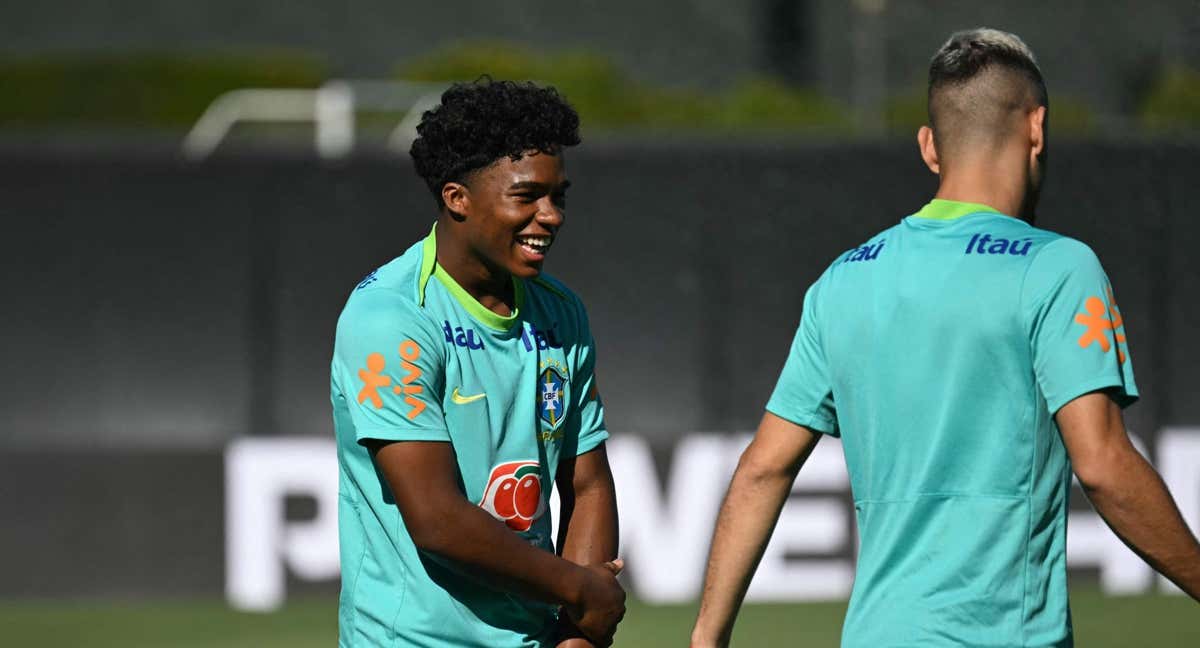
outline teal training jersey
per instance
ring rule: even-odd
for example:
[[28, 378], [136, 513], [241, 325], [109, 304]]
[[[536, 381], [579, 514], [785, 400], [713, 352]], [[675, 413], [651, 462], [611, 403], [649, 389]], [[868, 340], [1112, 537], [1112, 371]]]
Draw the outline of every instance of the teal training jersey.
[[1072, 639], [1066, 581], [1065, 540], [1071, 472], [1068, 457], [1053, 417], [1059, 407], [1088, 392], [1109, 388], [1124, 406], [1137, 397], [1122, 318], [1099, 260], [1086, 245], [974, 204], [938, 200], [837, 259], [808, 291], [793, 346], [767, 409], [781, 418], [842, 438], [861, 541], [856, 578], [843, 631], [843, 646], [870, 648], [897, 646], [1071, 646]]
[[342, 584], [339, 612], [339, 646], [347, 647], [543, 646], [550, 641], [556, 613], [552, 607], [492, 589], [469, 575], [466, 568], [415, 548], [386, 482], [375, 468], [364, 441], [446, 441], [454, 446], [462, 495], [483, 508], [536, 547], [553, 552], [548, 501], [559, 461], [596, 448], [607, 436], [593, 378], [593, 344], [582, 303], [561, 284], [544, 276], [528, 281], [514, 279], [516, 310], [510, 317], [499, 316], [478, 303], [435, 263], [435, 233], [365, 278], [351, 294], [338, 322], [332, 369], [331, 392], [340, 470], [339, 529]]

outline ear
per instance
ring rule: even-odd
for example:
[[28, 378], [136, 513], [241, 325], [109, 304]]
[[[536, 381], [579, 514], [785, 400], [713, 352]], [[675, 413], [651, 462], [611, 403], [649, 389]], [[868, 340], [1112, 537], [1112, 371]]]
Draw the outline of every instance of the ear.
[[940, 163], [934, 140], [934, 134], [933, 129], [926, 125], [921, 127], [918, 132], [918, 141], [921, 157], [929, 169], [935, 174], [940, 174]]
[[1031, 156], [1034, 158], [1038, 157], [1044, 152], [1046, 141], [1046, 120], [1047, 110], [1046, 106], [1039, 106], [1029, 113], [1029, 132], [1031, 151]]
[[470, 192], [468, 186], [455, 182], [448, 182], [443, 185], [441, 195], [443, 203], [452, 217], [459, 221], [465, 220], [470, 210]]

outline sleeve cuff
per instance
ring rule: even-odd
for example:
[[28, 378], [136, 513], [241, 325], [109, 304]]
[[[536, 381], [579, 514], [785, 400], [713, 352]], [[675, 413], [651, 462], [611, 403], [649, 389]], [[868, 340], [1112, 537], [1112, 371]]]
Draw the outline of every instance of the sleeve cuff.
[[1071, 388], [1062, 390], [1056, 395], [1046, 397], [1048, 409], [1052, 416], [1060, 409], [1068, 403], [1079, 397], [1092, 392], [1115, 388], [1116, 392], [1113, 396], [1120, 407], [1124, 410], [1138, 400], [1139, 395], [1134, 387], [1132, 390], [1120, 376], [1106, 376], [1075, 384]]
[[836, 422], [829, 419], [816, 413], [811, 413], [799, 415], [782, 412], [769, 403], [765, 409], [772, 414], [795, 424], [808, 428], [813, 431], [835, 437], [840, 437], [840, 432], [837, 427]]
[[582, 455], [596, 448], [603, 442], [609, 438], [609, 434], [606, 429], [600, 428], [579, 439], [576, 450], [576, 456]]
[[357, 433], [357, 442], [361, 444], [367, 440], [398, 441], [443, 441], [447, 442], [451, 440], [448, 431], [443, 428], [413, 428], [391, 427], [372, 427], [368, 428], [358, 428]]

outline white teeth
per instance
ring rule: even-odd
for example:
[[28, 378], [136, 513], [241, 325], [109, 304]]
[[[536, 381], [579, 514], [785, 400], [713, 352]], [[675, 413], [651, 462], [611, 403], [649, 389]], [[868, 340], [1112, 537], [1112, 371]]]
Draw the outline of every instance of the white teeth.
[[548, 237], [537, 237], [527, 236], [525, 237], [520, 237], [516, 240], [522, 244], [538, 252], [543, 251], [549, 247], [551, 243], [551, 239]]

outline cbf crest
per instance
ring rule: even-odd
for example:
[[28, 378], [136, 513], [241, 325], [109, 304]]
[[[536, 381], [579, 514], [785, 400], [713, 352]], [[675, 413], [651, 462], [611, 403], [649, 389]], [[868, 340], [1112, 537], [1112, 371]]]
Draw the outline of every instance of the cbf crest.
[[538, 414], [545, 429], [555, 430], [567, 415], [569, 388], [569, 377], [565, 366], [559, 361], [552, 359], [544, 359], [539, 366], [538, 391]]

